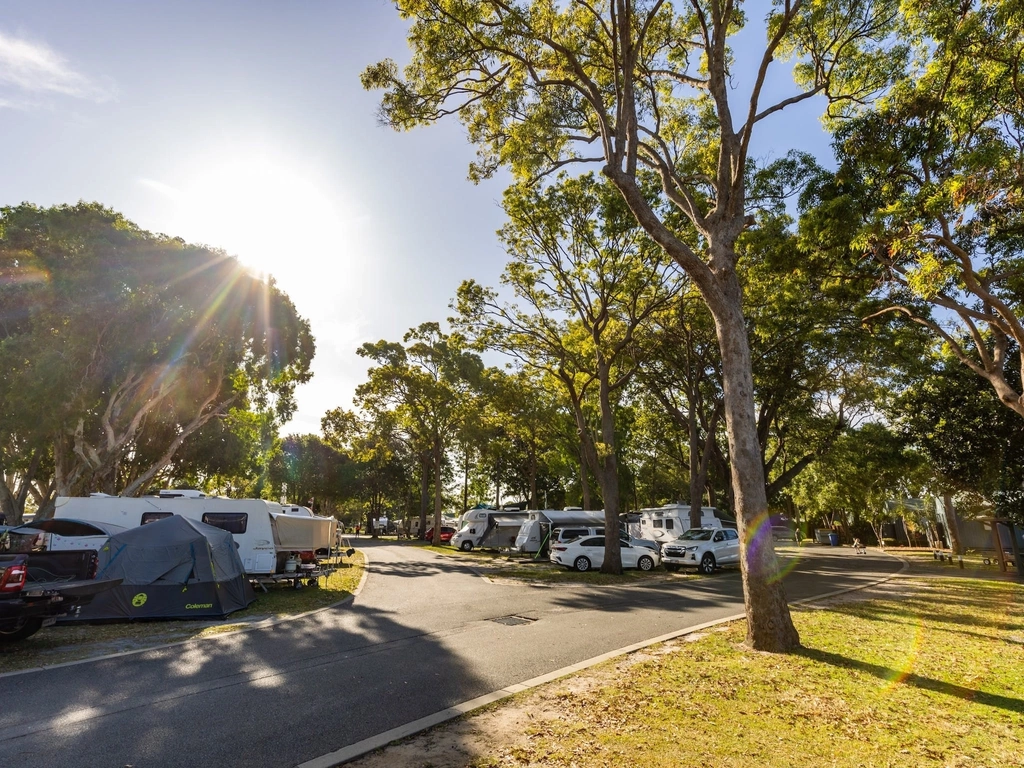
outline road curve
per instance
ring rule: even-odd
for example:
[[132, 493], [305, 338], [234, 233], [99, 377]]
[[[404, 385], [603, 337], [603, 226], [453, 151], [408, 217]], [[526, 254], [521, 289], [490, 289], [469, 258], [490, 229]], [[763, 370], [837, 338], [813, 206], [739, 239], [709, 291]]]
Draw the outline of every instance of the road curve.
[[[300, 763], [467, 700], [631, 644], [743, 611], [739, 573], [729, 571], [708, 579], [611, 587], [574, 585], [534, 586], [488, 580], [466, 563], [412, 547], [364, 540], [371, 572], [360, 596], [343, 606], [264, 629], [116, 658], [0, 679], [0, 767], [149, 768], [212, 765], [282, 768]], [[786, 577], [787, 596], [792, 600], [867, 584], [899, 569], [899, 561], [885, 556], [855, 556], [848, 550], [800, 549]], [[493, 620], [512, 615], [531, 621], [510, 626]]]

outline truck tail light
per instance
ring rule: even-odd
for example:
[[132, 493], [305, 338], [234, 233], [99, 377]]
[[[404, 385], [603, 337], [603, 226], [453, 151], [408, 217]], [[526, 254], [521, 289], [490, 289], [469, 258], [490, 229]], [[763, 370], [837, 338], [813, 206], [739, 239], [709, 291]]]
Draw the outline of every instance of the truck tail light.
[[18, 564], [7, 567], [0, 576], [0, 592], [11, 593], [21, 591], [25, 585], [27, 577], [27, 566], [23, 564]]

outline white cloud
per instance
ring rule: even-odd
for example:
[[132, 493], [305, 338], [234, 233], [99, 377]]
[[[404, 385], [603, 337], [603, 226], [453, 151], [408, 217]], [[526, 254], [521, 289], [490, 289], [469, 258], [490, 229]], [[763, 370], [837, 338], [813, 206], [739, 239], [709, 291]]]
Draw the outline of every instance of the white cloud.
[[[34, 93], [53, 93], [100, 102], [113, 98], [113, 88], [103, 85], [74, 70], [66, 59], [47, 45], [0, 32], [0, 85], [12, 86], [19, 90]], [[11, 106], [10, 100], [1, 98], [2, 106]]]

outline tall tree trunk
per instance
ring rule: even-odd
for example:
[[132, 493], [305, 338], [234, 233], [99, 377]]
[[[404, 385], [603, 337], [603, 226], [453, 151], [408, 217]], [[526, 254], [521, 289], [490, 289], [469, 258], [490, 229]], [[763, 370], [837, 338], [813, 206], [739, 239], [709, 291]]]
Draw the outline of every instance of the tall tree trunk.
[[439, 547], [441, 543], [441, 529], [443, 498], [442, 463], [443, 453], [440, 435], [435, 435], [433, 451], [434, 481], [434, 500], [433, 531], [432, 544]]
[[529, 471], [530, 495], [529, 508], [534, 509], [539, 509], [540, 505], [538, 499], [537, 476], [538, 472], [538, 464], [536, 450], [535, 446], [530, 450]]
[[420, 471], [421, 475], [420, 492], [419, 533], [420, 537], [424, 536], [427, 530], [427, 516], [430, 504], [429, 491], [430, 474], [429, 455], [428, 451], [423, 451], [420, 455]]
[[470, 462], [469, 445], [464, 445], [464, 477], [462, 501], [463, 501], [462, 506], [464, 513], [468, 507], [468, 494], [469, 478]]
[[717, 275], [723, 298], [711, 306], [721, 353], [724, 390], [724, 404], [734, 502], [739, 528], [745, 609], [748, 621], [747, 644], [754, 649], [782, 652], [800, 647], [799, 636], [790, 615], [773, 545], [770, 526], [765, 523], [768, 511], [764, 471], [757, 431], [750, 351], [742, 308], [742, 291], [735, 271], [731, 270]]
[[611, 574], [621, 574], [622, 570], [619, 529], [620, 496], [615, 428], [615, 422], [609, 382], [610, 372], [607, 364], [598, 363], [601, 434], [601, 444], [595, 447], [595, 468], [601, 488], [604, 504], [605, 530], [605, 548], [603, 561], [600, 572]]
[[591, 510], [592, 506], [591, 489], [590, 489], [588, 469], [584, 443], [581, 434], [580, 441], [580, 470], [581, 492], [581, 505], [584, 510]]
[[[690, 526], [695, 529], [701, 526], [701, 510], [708, 474], [719, 413], [717, 405], [707, 426], [707, 433], [704, 439], [700, 439], [694, 403], [691, 399], [690, 416]], [[696, 459], [699, 450], [699, 461]]]
[[946, 527], [953, 555], [959, 557], [963, 555], [963, 551], [959, 528], [959, 523], [953, 499], [951, 494], [945, 493], [943, 497], [944, 510], [946, 523]]

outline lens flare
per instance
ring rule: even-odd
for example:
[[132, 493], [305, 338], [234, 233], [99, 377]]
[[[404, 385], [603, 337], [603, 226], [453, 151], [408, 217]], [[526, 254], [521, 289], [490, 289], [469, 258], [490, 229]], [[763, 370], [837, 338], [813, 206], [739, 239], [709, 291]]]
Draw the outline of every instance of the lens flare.
[[[772, 532], [770, 513], [766, 512], [757, 516], [753, 522], [744, 527], [743, 535], [744, 547], [751, 555], [747, 562], [760, 562], [759, 555], [765, 548], [774, 548], [774, 542]], [[769, 576], [769, 582], [774, 583], [780, 581], [797, 568], [802, 559], [798, 555], [784, 560], [779, 560], [779, 567], [774, 575]]]

